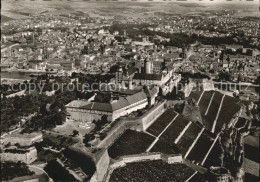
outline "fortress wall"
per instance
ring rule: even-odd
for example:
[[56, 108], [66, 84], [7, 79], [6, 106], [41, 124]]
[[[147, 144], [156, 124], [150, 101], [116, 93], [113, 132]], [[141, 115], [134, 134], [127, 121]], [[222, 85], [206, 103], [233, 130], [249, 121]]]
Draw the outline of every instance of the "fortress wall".
[[96, 164], [96, 173], [94, 173], [94, 176], [96, 176], [96, 180], [99, 181], [103, 181], [104, 177], [106, 174], [108, 170], [109, 166], [110, 160], [107, 149], [106, 149]]
[[1, 153], [1, 160], [4, 161], [11, 161], [16, 162], [20, 161], [25, 163], [28, 164], [32, 163], [33, 162], [37, 159], [37, 151], [34, 147], [30, 149], [29, 148], [29, 152], [23, 153], [13, 153], [7, 152], [9, 153]]
[[135, 130], [140, 131], [144, 131], [151, 125], [155, 122], [155, 121], [166, 109], [165, 107], [166, 101], [162, 101], [164, 102], [159, 103], [156, 105], [149, 111], [137, 121], [137, 124]]
[[30, 146], [37, 142], [43, 141], [42, 140], [42, 135], [40, 132], [37, 136], [33, 137], [27, 137], [29, 138], [22, 137], [24, 138], [18, 137], [7, 137], [4, 139], [4, 143], [6, 144], [10, 143], [12, 145], [19, 144], [21, 146]]
[[166, 103], [166, 101], [162, 101], [164, 102], [159, 103], [137, 120], [119, 121], [108, 133], [106, 137], [97, 145], [97, 148], [108, 148], [126, 129], [130, 129], [130, 128], [137, 131], [143, 131], [147, 129], [166, 109], [164, 108]]
[[122, 133], [127, 129], [131, 127], [132, 123], [131, 121], [119, 121], [108, 133], [106, 137], [101, 141], [100, 142], [97, 146], [97, 148], [108, 148]]

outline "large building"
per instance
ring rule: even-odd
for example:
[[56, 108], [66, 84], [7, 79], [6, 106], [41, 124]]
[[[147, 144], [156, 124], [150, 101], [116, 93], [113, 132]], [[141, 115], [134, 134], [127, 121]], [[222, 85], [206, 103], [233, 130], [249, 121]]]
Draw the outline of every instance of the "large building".
[[10, 147], [5, 149], [4, 149], [2, 153], [0, 154], [1, 158], [2, 161], [23, 162], [27, 164], [31, 164], [33, 162], [37, 159], [37, 151], [35, 147], [24, 148]]
[[147, 58], [144, 61], [144, 71], [140, 73], [135, 73], [135, 74], [133, 77], [133, 83], [136, 85], [151, 85], [162, 86], [172, 78], [173, 74], [173, 69], [164, 68], [164, 62], [160, 62], [152, 61]]
[[17, 145], [27, 147], [27, 146], [31, 146], [36, 143], [39, 142], [41, 142], [43, 138], [42, 133], [36, 132], [31, 133], [27, 133], [21, 134], [19, 129], [19, 131], [14, 132], [6, 137], [5, 137], [3, 141], [4, 145], [10, 144], [11, 145]]
[[90, 122], [94, 120], [98, 120], [102, 118], [103, 116], [107, 116], [107, 120], [109, 121], [113, 121], [122, 116], [128, 115], [129, 114], [134, 111], [145, 108], [145, 107], [153, 105], [155, 101], [155, 97], [157, 96], [158, 92], [157, 88], [155, 87], [148, 91], [142, 91], [129, 96], [124, 97], [120, 97], [119, 100], [115, 100], [109, 103], [92, 102], [83, 100], [75, 100], [66, 105], [67, 111], [71, 118], [72, 119], [74, 120]]

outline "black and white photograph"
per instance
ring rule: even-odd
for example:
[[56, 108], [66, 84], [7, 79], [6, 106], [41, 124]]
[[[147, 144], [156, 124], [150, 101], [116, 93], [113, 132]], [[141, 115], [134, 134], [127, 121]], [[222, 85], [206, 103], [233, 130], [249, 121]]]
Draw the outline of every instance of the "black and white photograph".
[[260, 128], [260, 0], [1, 0], [1, 61], [0, 65], [1, 79], [1, 100], [0, 145], [1, 181], [6, 182], [259, 182], [260, 162], [259, 140]]

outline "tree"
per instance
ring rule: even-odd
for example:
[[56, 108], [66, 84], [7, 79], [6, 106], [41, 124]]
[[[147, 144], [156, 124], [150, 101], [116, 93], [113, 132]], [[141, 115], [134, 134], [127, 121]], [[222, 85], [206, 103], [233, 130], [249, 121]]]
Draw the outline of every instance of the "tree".
[[260, 76], [258, 76], [255, 82], [256, 84], [260, 85]]
[[76, 130], [72, 130], [74, 131], [72, 132], [74, 137], [78, 135], [80, 133]]
[[92, 135], [91, 137], [91, 135], [87, 133], [88, 134], [85, 134], [83, 141], [83, 142], [87, 148], [88, 147], [90, 146], [88, 143], [88, 142], [94, 139]]
[[218, 74], [218, 80], [221, 81], [230, 81], [231, 79], [231, 75], [229, 73], [225, 72], [222, 72]]

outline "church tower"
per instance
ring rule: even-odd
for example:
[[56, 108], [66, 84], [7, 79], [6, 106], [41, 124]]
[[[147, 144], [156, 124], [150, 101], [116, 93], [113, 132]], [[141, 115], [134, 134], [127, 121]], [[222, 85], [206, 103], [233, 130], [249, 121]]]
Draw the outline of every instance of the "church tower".
[[152, 63], [147, 57], [145, 60], [145, 66], [144, 64], [145, 68], [145, 73], [147, 74], [151, 74], [153, 69]]

